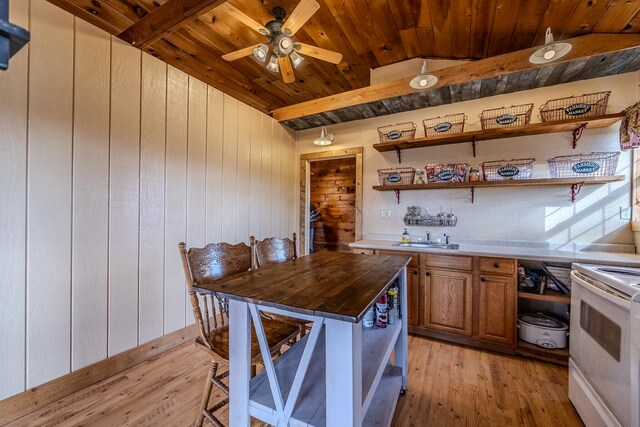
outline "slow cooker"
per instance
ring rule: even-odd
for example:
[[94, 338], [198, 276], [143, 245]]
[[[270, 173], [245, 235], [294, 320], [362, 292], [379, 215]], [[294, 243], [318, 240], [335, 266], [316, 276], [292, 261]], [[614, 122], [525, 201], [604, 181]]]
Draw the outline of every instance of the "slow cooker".
[[550, 316], [540, 313], [528, 313], [518, 316], [517, 326], [519, 331], [518, 334], [519, 338], [529, 343], [535, 344], [545, 348], [553, 349], [554, 348], [567, 348], [567, 338], [569, 334], [567, 324]]

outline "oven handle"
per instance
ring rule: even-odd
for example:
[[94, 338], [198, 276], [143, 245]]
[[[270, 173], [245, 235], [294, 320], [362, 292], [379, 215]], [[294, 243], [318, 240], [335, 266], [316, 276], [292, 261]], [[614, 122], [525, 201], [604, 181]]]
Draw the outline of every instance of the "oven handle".
[[617, 305], [626, 309], [626, 310], [630, 310], [630, 300], [627, 300], [605, 291], [599, 287], [592, 284], [586, 281], [579, 276], [575, 271], [571, 271], [571, 277], [573, 281], [587, 290], [594, 293], [599, 296]]

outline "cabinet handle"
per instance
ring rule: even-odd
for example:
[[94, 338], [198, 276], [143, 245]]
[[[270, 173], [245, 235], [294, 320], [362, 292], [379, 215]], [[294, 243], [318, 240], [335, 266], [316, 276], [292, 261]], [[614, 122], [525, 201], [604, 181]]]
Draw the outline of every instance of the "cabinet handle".
[[430, 276], [432, 274], [430, 272], [426, 272], [425, 274], [426, 276]]
[[418, 271], [414, 270], [413, 273], [413, 275], [418, 275]]
[[481, 277], [480, 280], [482, 282], [486, 282], [486, 279], [483, 277]]
[[500, 264], [496, 262], [496, 263], [493, 264], [494, 268], [500, 268]]

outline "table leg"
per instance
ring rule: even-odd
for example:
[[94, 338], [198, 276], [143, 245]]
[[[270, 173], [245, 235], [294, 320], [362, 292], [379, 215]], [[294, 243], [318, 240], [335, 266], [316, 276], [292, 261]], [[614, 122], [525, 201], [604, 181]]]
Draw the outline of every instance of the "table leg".
[[360, 323], [355, 323], [326, 319], [326, 404], [327, 415], [326, 426], [360, 426], [363, 418], [362, 409], [362, 327]]
[[400, 281], [399, 286], [400, 304], [402, 329], [395, 345], [394, 352], [395, 356], [394, 365], [402, 368], [402, 387], [401, 392], [403, 395], [407, 388], [407, 377], [408, 355], [408, 336], [407, 332], [408, 328], [407, 319], [407, 277], [406, 266], [399, 276]]
[[229, 304], [229, 415], [229, 426], [250, 426], [249, 405], [249, 387], [251, 363], [251, 328], [250, 315], [247, 303], [230, 299]]

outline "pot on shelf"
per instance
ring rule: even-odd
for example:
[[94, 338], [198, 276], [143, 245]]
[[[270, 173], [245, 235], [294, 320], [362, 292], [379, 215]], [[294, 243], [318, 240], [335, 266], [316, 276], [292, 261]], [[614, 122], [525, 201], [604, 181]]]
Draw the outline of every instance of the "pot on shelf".
[[525, 341], [548, 349], [563, 348], [567, 348], [567, 338], [569, 333], [567, 324], [550, 316], [540, 313], [528, 313], [518, 316], [517, 326], [519, 338]]

